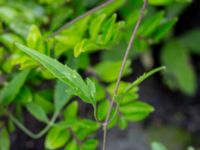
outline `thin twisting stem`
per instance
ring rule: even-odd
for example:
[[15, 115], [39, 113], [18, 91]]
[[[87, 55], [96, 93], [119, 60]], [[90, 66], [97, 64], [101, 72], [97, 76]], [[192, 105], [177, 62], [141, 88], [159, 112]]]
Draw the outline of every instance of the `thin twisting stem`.
[[59, 113], [57, 112], [55, 112], [52, 118], [46, 127], [38, 133], [36, 134], [32, 132], [28, 129], [16, 118], [9, 112], [6, 112], [9, 117], [18, 127], [19, 128], [25, 133], [29, 136], [34, 139], [37, 139], [41, 137], [52, 127], [56, 120], [56, 117], [57, 119]]
[[115, 99], [115, 98], [117, 94], [119, 86], [122, 76], [124, 69], [129, 53], [130, 50], [136, 35], [136, 34], [141, 22], [144, 15], [145, 10], [147, 6], [148, 0], [144, 0], [144, 3], [142, 8], [141, 9], [140, 15], [135, 26], [127, 48], [124, 56], [123, 59], [122, 63], [118, 77], [114, 91], [114, 93], [111, 103], [110, 101], [110, 106], [107, 114], [106, 119], [103, 125], [103, 143], [102, 150], [106, 150], [106, 146], [107, 132], [107, 128], [109, 121], [109, 120], [114, 103]]
[[113, 2], [115, 1], [113, 0], [107, 0], [107, 1], [92, 9], [88, 11], [82, 15], [81, 15], [74, 19], [70, 21], [65, 24], [55, 32], [51, 35], [50, 34], [49, 38], [53, 37], [57, 35], [65, 29], [69, 27], [70, 26], [83, 18], [92, 14], [97, 11]]

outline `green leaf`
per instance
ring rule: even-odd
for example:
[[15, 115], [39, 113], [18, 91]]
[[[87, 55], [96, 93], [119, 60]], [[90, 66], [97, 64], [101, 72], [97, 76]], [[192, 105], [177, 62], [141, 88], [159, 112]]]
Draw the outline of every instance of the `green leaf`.
[[169, 32], [178, 20], [178, 18], [174, 18], [160, 25], [153, 34], [152, 37], [153, 40], [158, 41], [164, 37], [165, 37], [168, 32], [169, 34]]
[[9, 26], [10, 29], [17, 34], [23, 37], [26, 37], [30, 26], [30, 24], [28, 24], [22, 21], [20, 22], [17, 20], [13, 20], [13, 21]]
[[95, 40], [97, 37], [101, 29], [102, 24], [106, 17], [106, 16], [107, 15], [104, 14], [100, 15], [93, 19], [90, 24], [89, 31], [91, 38], [91, 39]]
[[118, 123], [120, 128], [122, 129], [126, 129], [128, 126], [128, 122], [124, 116], [120, 116], [119, 119]]
[[68, 88], [66, 84], [60, 81], [57, 81], [56, 87], [54, 93], [54, 99], [55, 111], [58, 111], [63, 108], [66, 103], [70, 100], [70, 96], [72, 96], [68, 94], [70, 93], [66, 93], [67, 88]]
[[141, 35], [145, 37], [150, 36], [157, 28], [160, 24], [163, 19], [164, 15], [164, 11], [161, 11], [157, 13], [152, 16], [146, 20], [145, 21], [140, 27], [138, 31], [138, 35]]
[[[118, 94], [123, 94], [124, 93], [126, 88], [130, 86], [130, 83], [128, 82], [121, 81], [118, 89]], [[109, 85], [108, 88], [108, 92], [113, 96], [114, 95], [114, 91], [116, 84], [117, 83], [113, 83]], [[135, 87], [130, 89], [131, 92], [134, 93], [138, 92], [138, 88], [136, 85]]]
[[34, 49], [38, 49], [41, 53], [43, 51], [44, 45], [43, 41], [42, 36], [39, 29], [36, 25], [32, 25], [30, 28], [29, 33], [27, 37], [27, 46]]
[[191, 95], [192, 95], [195, 93], [197, 86], [197, 80], [194, 69], [193, 68], [190, 62], [189, 57], [188, 51], [183, 47], [178, 42], [174, 40], [175, 41], [170, 41], [162, 48], [160, 59], [161, 59], [161, 63], [166, 66], [167, 70], [164, 74], [164, 82], [173, 90], [180, 90], [186, 94]]
[[78, 144], [77, 144], [75, 140], [74, 140], [70, 142], [69, 142], [65, 148], [64, 150], [79, 150]]
[[102, 31], [102, 40], [104, 44], [105, 44], [109, 43], [112, 39], [116, 28], [116, 24], [115, 24], [117, 16], [115, 13], [113, 16], [104, 23]]
[[115, 101], [120, 104], [124, 104], [134, 101], [138, 100], [139, 96], [138, 93], [129, 91], [129, 92], [124, 93], [120, 94], [119, 94], [115, 97]]
[[68, 18], [69, 20], [69, 17], [71, 17], [73, 13], [73, 9], [71, 7], [67, 7], [65, 6], [63, 7], [58, 7], [60, 8], [56, 10], [56, 13], [53, 13], [51, 24], [51, 30], [54, 31], [54, 30], [59, 28]]
[[10, 150], [10, 142], [9, 135], [6, 129], [4, 128], [0, 130], [0, 150]]
[[64, 65], [58, 62], [58, 61], [47, 56], [38, 52], [23, 45], [18, 43], [14, 44], [21, 50], [30, 56], [35, 60], [42, 65], [57, 78], [62, 81], [68, 85], [70, 89], [72, 89], [74, 93], [73, 94], [78, 96], [85, 102], [94, 104], [95, 103], [96, 103], [95, 97], [90, 96], [92, 95], [90, 91], [84, 81], [78, 73], [74, 70], [73, 70], [66, 65]]
[[1, 34], [0, 37], [0, 42], [5, 45], [5, 48], [6, 46], [9, 50], [13, 51], [13, 46], [14, 48], [13, 43], [13, 42], [17, 42], [15, 41], [19, 42], [23, 42], [22, 38], [20, 38], [17, 34], [9, 33], [3, 33], [5, 34]]
[[91, 81], [88, 77], [86, 80], [88, 88], [91, 94], [91, 97], [96, 98], [96, 87], [94, 83], [93, 81], [92, 83], [92, 79]]
[[89, 32], [90, 36], [88, 37], [83, 38], [79, 43], [78, 41], [74, 49], [74, 56], [77, 57], [82, 53], [85, 52], [101, 50], [106, 50], [111, 49], [114, 44], [117, 43], [119, 38], [120, 38], [122, 26], [123, 28], [125, 24], [122, 21], [116, 22], [116, 16], [115, 14], [110, 18], [106, 20], [105, 21], [106, 15], [104, 14], [102, 15], [100, 15], [93, 19], [92, 19], [91, 23], [89, 27]]
[[25, 82], [26, 79], [30, 71], [31, 70], [25, 70], [21, 72], [16, 75], [8, 84], [4, 86], [3, 90], [1, 91], [0, 98], [0, 103], [4, 105], [9, 105], [15, 98]]
[[55, 50], [56, 56], [58, 56], [67, 50], [72, 49], [74, 48], [76, 44], [82, 41], [83, 36], [88, 28], [88, 22], [90, 18], [90, 16], [88, 16], [84, 18], [75, 23], [72, 28], [69, 28], [65, 30], [65, 34], [59, 35], [58, 34], [55, 38], [57, 42], [58, 41], [58, 43], [56, 45]]
[[78, 107], [78, 103], [79, 102], [75, 101], [73, 102], [67, 106], [63, 113], [65, 120], [73, 120], [77, 119]]
[[99, 91], [96, 93], [96, 97], [97, 101], [104, 99], [106, 97], [106, 93], [103, 86], [95, 79], [93, 79], [93, 83], [94, 82], [96, 87], [96, 91]]
[[[106, 82], [112, 82], [116, 80], [117, 80], [117, 79], [120, 69], [122, 61], [105, 61], [101, 62], [94, 67], [94, 69], [97, 74], [101, 79], [102, 80]], [[131, 61], [127, 61], [125, 67], [123, 74], [123, 76], [128, 75], [132, 70], [130, 69]]]
[[184, 48], [185, 47], [192, 52], [196, 54], [200, 54], [200, 46], [199, 42], [200, 36], [200, 29], [194, 29], [190, 31], [189, 31], [186, 33], [182, 35], [178, 38], [178, 40], [181, 44]]
[[79, 139], [82, 140], [94, 133], [99, 129], [100, 125], [96, 122], [86, 119], [83, 119], [79, 120], [77, 124], [73, 126], [73, 129]]
[[109, 101], [108, 100], [104, 100], [103, 102], [102, 100], [98, 106], [97, 111], [97, 115], [98, 119], [102, 121], [104, 119], [105, 119], [106, 116], [109, 108]]
[[[138, 87], [136, 86], [132, 88], [129, 88], [131, 89], [126, 91], [127, 88], [132, 86], [131, 85], [130, 83], [121, 81], [118, 89], [118, 93], [116, 97], [115, 96], [115, 101], [121, 104], [129, 103], [131, 101], [137, 100], [139, 96], [138, 97], [137, 91], [138, 93]], [[113, 83], [109, 85], [108, 87], [108, 91], [112, 97], [113, 95], [114, 97], [114, 91], [116, 84], [117, 83]]]
[[131, 121], [140, 121], [147, 117], [148, 115], [154, 111], [154, 108], [148, 104], [147, 104], [143, 102], [135, 101], [137, 102], [133, 102], [126, 104], [122, 105], [119, 107], [119, 111], [123, 114], [126, 119], [126, 120]]
[[94, 13], [95, 15], [98, 14], [105, 14], [110, 15], [116, 11], [118, 9], [122, 7], [120, 6], [123, 6], [125, 4], [126, 0], [116, 0], [118, 1], [114, 1], [110, 4], [105, 7]]
[[4, 59], [5, 53], [5, 48], [1, 47], [0, 48], [0, 61], [1, 63]]
[[17, 10], [11, 7], [7, 6], [1, 6], [0, 13], [0, 18], [4, 18], [4, 21], [8, 24], [10, 24], [15, 17], [17, 17], [18, 12], [17, 11]]
[[42, 107], [34, 103], [30, 103], [26, 105], [27, 110], [37, 119], [42, 122], [48, 123], [49, 121], [49, 120], [45, 112], [42, 108]]
[[176, 2], [181, 3], [189, 3], [194, 1], [191, 0], [175, 0]]
[[139, 53], [143, 52], [148, 49], [148, 45], [147, 41], [139, 39], [140, 38], [136, 38], [134, 41], [134, 45], [136, 46], [134, 46], [137, 53]]
[[35, 103], [40, 106], [41, 106], [43, 110], [44, 110], [46, 114], [51, 113], [53, 112], [54, 108], [53, 104], [50, 102], [52, 101], [50, 101], [40, 94], [35, 94], [34, 93], [33, 98], [34, 103]]
[[64, 53], [67, 50], [65, 49], [70, 49], [74, 48], [76, 44], [80, 42], [82, 38], [81, 37], [80, 35], [66, 34], [68, 35], [57, 35], [55, 38], [55, 39], [58, 44], [56, 44], [55, 49], [55, 56], [57, 57]]
[[174, 0], [149, 0], [149, 2], [148, 0], [149, 4], [154, 5], [168, 5], [174, 2]]
[[27, 87], [22, 87], [20, 91], [16, 97], [14, 101], [16, 103], [22, 104], [26, 104], [32, 102], [32, 94], [29, 88]]
[[116, 111], [114, 107], [111, 112], [110, 118], [112, 119], [108, 124], [108, 129], [112, 129], [115, 125], [119, 123], [119, 117], [120, 116], [116, 115]]
[[89, 39], [83, 39], [81, 42], [77, 43], [74, 49], [74, 56], [77, 57], [82, 53], [84, 52], [91, 51], [98, 49], [104, 48], [100, 45], [98, 45], [94, 42]]
[[149, 4], [158, 6], [169, 5], [175, 3], [175, 2], [180, 3], [185, 3], [192, 2], [192, 0], [149, 0], [149, 2], [148, 0]]
[[81, 149], [82, 150], [96, 150], [98, 145], [98, 140], [94, 139], [90, 139], [86, 141], [85, 141], [82, 146]]
[[162, 144], [157, 142], [154, 142], [151, 144], [152, 150], [167, 150], [167, 148], [163, 145]]
[[25, 70], [27, 68], [32, 68], [36, 66], [37, 64], [33, 61], [28, 58], [25, 54], [17, 53], [13, 54], [9, 59], [10, 59], [10, 62], [13, 68], [14, 67], [17, 65], [21, 65], [20, 66], [19, 70]]
[[48, 133], [45, 139], [45, 148], [48, 149], [52, 149], [50, 150], [57, 149], [58, 149], [62, 147], [66, 144], [70, 137], [70, 135], [69, 131], [65, 128], [61, 128], [58, 126], [54, 127], [53, 127]]
[[86, 70], [84, 69], [88, 68], [89, 64], [90, 64], [90, 60], [89, 55], [85, 53], [86, 54], [83, 54], [76, 58], [74, 57], [72, 52], [69, 52], [67, 55], [67, 59], [68, 57], [67, 62], [68, 66], [74, 69], [79, 70], [79, 69]]

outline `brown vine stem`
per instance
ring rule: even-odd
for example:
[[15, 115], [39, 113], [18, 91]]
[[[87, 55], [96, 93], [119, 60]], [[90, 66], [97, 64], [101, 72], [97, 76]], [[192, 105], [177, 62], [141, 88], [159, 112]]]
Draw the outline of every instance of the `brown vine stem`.
[[57, 35], [65, 29], [72, 25], [73, 24], [87, 16], [88, 16], [99, 10], [104, 7], [110, 4], [116, 0], [107, 0], [107, 1], [90, 10], [74, 19], [70, 21], [65, 24], [51, 35], [48, 37], [51, 38]]
[[103, 141], [102, 150], [106, 150], [107, 131], [107, 127], [109, 122], [109, 120], [112, 110], [114, 104], [115, 98], [117, 94], [120, 82], [122, 77], [122, 72], [123, 74], [124, 69], [129, 53], [130, 50], [134, 40], [139, 27], [141, 22], [144, 15], [144, 13], [148, 3], [148, 0], [144, 0], [144, 2], [140, 12], [140, 15], [133, 30], [133, 32], [128, 45], [124, 55], [122, 63], [118, 77], [114, 91], [114, 93], [111, 103], [110, 101], [110, 106], [107, 114], [105, 122], [103, 124]]

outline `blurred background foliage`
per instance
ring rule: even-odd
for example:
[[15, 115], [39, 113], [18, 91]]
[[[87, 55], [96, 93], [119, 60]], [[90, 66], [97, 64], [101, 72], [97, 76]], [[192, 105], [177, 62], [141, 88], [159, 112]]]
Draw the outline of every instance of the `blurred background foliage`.
[[[1, 22], [1, 33], [0, 40], [3, 46], [1, 48], [1, 57], [13, 52], [13, 54], [6, 57], [6, 61], [3, 61], [1, 66], [4, 72], [10, 73], [17, 64], [20, 64], [21, 69], [35, 65], [22, 54], [14, 52], [12, 41], [19, 41], [24, 43], [28, 46], [48, 55], [58, 58], [62, 56], [70, 56], [72, 48], [74, 56], [79, 58], [74, 60], [82, 59], [87, 62], [87, 54], [100, 50], [104, 50], [101, 55], [102, 60], [116, 61], [120, 60], [128, 40], [130, 36], [132, 27], [134, 26], [139, 14], [139, 9], [142, 3], [142, 0], [131, 1], [119, 0], [108, 6], [81, 20], [68, 29], [64, 30], [61, 34], [56, 35], [54, 39], [45, 40], [50, 35], [60, 27], [68, 20], [72, 19], [82, 14], [88, 9], [94, 7], [99, 1], [95, 0], [91, 1], [70, 1], [60, 0], [55, 2], [50, 0], [32, 1], [5, 1], [1, 0], [1, 8], [0, 12]], [[196, 91], [197, 83], [195, 72], [190, 60], [190, 54], [199, 54], [199, 48], [198, 39], [200, 32], [198, 28], [194, 29], [189, 29], [189, 31], [177, 37], [173, 35], [173, 27], [177, 21], [178, 17], [191, 2], [187, 0], [149, 0], [150, 5], [144, 20], [137, 34], [137, 38], [134, 42], [134, 46], [129, 59], [141, 57], [143, 65], [148, 69], [154, 67], [154, 61], [151, 55], [153, 51], [160, 51], [160, 64], [167, 66], [167, 70], [163, 75], [163, 81], [171, 90], [179, 90], [188, 95], [194, 95]], [[153, 46], [159, 43], [163, 43], [163, 47], [157, 50]], [[42, 76], [46, 78], [52, 78], [47, 72], [43, 71]], [[76, 67], [84, 70], [84, 64]], [[117, 54], [112, 52], [117, 50]], [[52, 52], [52, 46], [55, 50]], [[117, 11], [117, 14], [112, 14]]]
[[[15, 0], [0, 0], [0, 83], [1, 91], [0, 102], [5, 101], [14, 112], [19, 119], [23, 121], [23, 107], [38, 120], [45, 123], [49, 121], [48, 116], [53, 114], [56, 100], [63, 98], [65, 91], [62, 92], [61, 97], [56, 97], [56, 93], [60, 92], [64, 85], [59, 82], [55, 82], [53, 75], [14, 46], [14, 42], [19, 42], [44, 54], [58, 60], [63, 63], [78, 71], [85, 77], [92, 76], [92, 80], [96, 83], [96, 87], [98, 92], [96, 97], [100, 102], [97, 112], [100, 120], [104, 119], [106, 114], [100, 112], [106, 112], [109, 105], [106, 100], [106, 93], [103, 89], [104, 87], [98, 83], [98, 79], [106, 85], [111, 96], [113, 89], [113, 83], [116, 81], [122, 58], [132, 32], [132, 28], [135, 26], [143, 1], [141, 0], [116, 0], [107, 6], [80, 20], [61, 32], [52, 37], [50, 36], [64, 24], [80, 15], [104, 1], [100, 0]], [[146, 71], [161, 65], [166, 66], [167, 70], [162, 73], [162, 83], [168, 88], [173, 91], [179, 91], [188, 96], [193, 96], [197, 91], [197, 76], [191, 59], [191, 55], [200, 55], [200, 28], [190, 29], [184, 33], [177, 35], [174, 28], [184, 10], [192, 4], [192, 0], [149, 0], [148, 12], [146, 10], [144, 19], [137, 33], [123, 76], [130, 77], [134, 72], [132, 65], [135, 59], [139, 60]], [[65, 128], [54, 127], [48, 134], [45, 140], [45, 148], [55, 149], [64, 146], [70, 139], [70, 132], [64, 132]], [[82, 119], [80, 125], [76, 125], [74, 130], [79, 138], [83, 139], [98, 129], [98, 124], [90, 120], [86, 120]], [[0, 140], [0, 150], [9, 149], [10, 145], [8, 138], [8, 132], [14, 131], [14, 125], [10, 119], [6, 123], [8, 127], [4, 128], [5, 121], [0, 122], [1, 131]], [[88, 107], [79, 104], [75, 101], [68, 104], [63, 110], [64, 118], [73, 118], [77, 117], [78, 109], [78, 105], [80, 105], [80, 111], [91, 117], [90, 113], [83, 112]], [[128, 121], [122, 117], [118, 123], [116, 119], [111, 123], [110, 127], [117, 123], [122, 130], [127, 127]], [[89, 144], [94, 150], [98, 144], [97, 140], [89, 141], [85, 140], [85, 150]], [[135, 100], [139, 98], [137, 87], [130, 96]], [[69, 147], [64, 148], [67, 150], [74, 146], [75, 141], [70, 141]], [[128, 82], [123, 81], [121, 85], [122, 89], [127, 86]], [[155, 53], [159, 56], [159, 60], [155, 60], [153, 56]], [[134, 117], [129, 120], [141, 120], [144, 116], [140, 118]], [[157, 145], [154, 143], [154, 150], [165, 150], [165, 148], [156, 149]], [[6, 91], [12, 92], [12, 95], [6, 96]], [[4, 113], [1, 105], [0, 103], [0, 114]], [[90, 129], [84, 131], [85, 126]], [[180, 149], [175, 147], [169, 150]], [[122, 112], [127, 108], [121, 108]], [[58, 126], [64, 126], [61, 122]], [[5, 86], [12, 82], [9, 87]], [[55, 138], [56, 133], [59, 138]], [[14, 85], [18, 85], [13, 89]], [[33, 130], [38, 132], [38, 129]]]

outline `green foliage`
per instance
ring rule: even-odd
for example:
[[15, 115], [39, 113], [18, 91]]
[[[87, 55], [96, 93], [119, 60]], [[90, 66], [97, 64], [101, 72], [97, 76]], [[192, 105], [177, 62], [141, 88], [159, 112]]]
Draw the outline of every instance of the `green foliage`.
[[153, 38], [155, 41], [159, 41], [160, 40], [167, 35], [173, 26], [174, 26], [178, 19], [176, 18], [174, 18], [164, 23], [162, 23], [160, 27], [159, 26], [154, 34], [153, 32]]
[[152, 16], [148, 19], [141, 25], [139, 31], [138, 29], [138, 34], [145, 37], [150, 35], [155, 31], [157, 27], [159, 27], [160, 24], [164, 16], [164, 11], [161, 11], [157, 13]]
[[89, 51], [93, 51], [101, 49], [109, 49], [109, 47], [115, 43], [119, 38], [120, 30], [123, 28], [124, 24], [123, 22], [117, 22], [116, 24], [116, 15], [115, 13], [112, 17], [105, 20], [106, 16], [107, 15], [103, 14], [93, 20], [92, 21], [89, 28], [90, 37], [88, 38], [83, 39], [83, 40], [76, 44], [74, 51], [74, 54], [77, 58], [81, 53]]
[[[122, 129], [126, 129], [130, 122], [142, 121], [151, 114], [154, 110], [152, 106], [140, 100], [138, 92], [140, 84], [152, 75], [166, 68], [160, 67], [142, 75], [134, 81], [124, 80], [125, 77], [131, 77], [135, 68], [132, 68], [133, 60], [143, 55], [143, 53], [152, 50], [152, 45], [163, 42], [164, 46], [160, 54], [160, 62], [168, 68], [163, 73], [163, 78], [166, 84], [172, 89], [178, 89], [189, 95], [193, 95], [196, 91], [197, 81], [194, 69], [189, 61], [189, 53], [198, 54], [200, 49], [198, 41], [200, 34], [199, 29], [192, 30], [178, 37], [173, 38], [172, 30], [177, 20], [177, 11], [172, 11], [170, 15], [168, 11], [173, 4], [180, 5], [187, 5], [190, 0], [149, 0], [150, 6], [136, 35], [133, 48], [125, 65], [122, 75], [117, 94], [113, 95], [122, 62], [122, 57], [127, 46], [133, 26], [135, 25], [139, 15], [142, 2], [141, 0], [128, 1], [124, 0], [116, 0], [96, 11], [76, 21], [67, 28], [56, 34], [54, 34], [65, 22], [70, 20], [81, 14], [85, 13], [87, 9], [95, 5], [99, 1], [85, 1], [77, 0], [73, 1], [59, 0], [58, 1], [50, 0], [29, 1], [23, 0], [16, 1], [12, 0], [9, 1], [3, 0], [0, 3], [0, 76], [3, 80], [0, 84], [0, 150], [6, 150], [10, 149], [10, 143], [9, 136], [12, 131], [15, 131], [14, 124], [32, 138], [37, 139], [45, 135], [44, 145], [45, 149], [86, 150], [96, 150], [98, 146], [97, 134], [101, 129], [110, 109], [111, 113], [108, 124], [108, 128], [112, 128], [117, 125]], [[38, 133], [33, 133], [24, 126], [24, 107], [29, 113], [29, 115], [44, 124], [44, 128]], [[158, 143], [152, 143], [153, 150], [165, 150], [164, 146]], [[110, 101], [114, 98], [114, 107], [110, 108]], [[157, 10], [156, 6], [163, 6], [164, 10]], [[2, 120], [2, 116], [10, 118]]]
[[150, 113], [154, 111], [154, 108], [151, 106], [145, 103], [141, 102], [133, 102], [129, 103], [126, 104], [122, 105], [121, 105], [119, 109], [120, 111], [124, 116], [127, 121], [140, 121], [147, 117]]
[[43, 47], [42, 42], [42, 37], [40, 32], [37, 26], [34, 25], [30, 27], [30, 29], [29, 33], [27, 37], [27, 46], [31, 48], [41, 50], [42, 45]]
[[19, 93], [18, 91], [18, 94], [15, 99], [14, 102], [18, 104], [27, 104], [33, 101], [33, 97], [31, 91], [28, 87], [22, 87], [20, 91]]
[[63, 114], [65, 119], [68, 120], [76, 120], [77, 119], [78, 107], [78, 103], [75, 101], [73, 102], [67, 106], [64, 110]]
[[41, 106], [34, 103], [30, 103], [26, 105], [27, 110], [36, 118], [40, 121], [48, 123], [48, 121], [49, 121], [47, 116]]
[[[123, 129], [127, 127], [128, 123], [129, 122], [133, 122], [140, 121], [147, 117], [148, 115], [154, 111], [154, 108], [148, 104], [138, 101], [138, 85], [143, 81], [152, 75], [164, 69], [165, 69], [165, 67], [161, 67], [153, 70], [143, 75], [131, 84], [126, 82], [120, 82], [120, 85], [118, 90], [118, 94], [115, 98], [116, 103], [119, 107], [119, 109], [118, 113], [120, 114], [119, 116], [115, 116], [114, 112], [115, 112], [113, 109], [112, 117], [110, 118], [114, 118], [112, 122], [110, 124], [111, 127], [118, 123], [119, 127]], [[105, 119], [107, 113], [109, 108], [109, 102], [106, 100], [104, 100], [99, 103], [97, 111], [97, 116], [99, 120], [101, 120]], [[112, 97], [115, 86], [115, 84], [111, 84], [108, 88], [108, 92], [109, 92]]]
[[200, 54], [200, 46], [198, 42], [200, 41], [198, 40], [200, 36], [200, 29], [194, 29], [192, 30], [187, 32], [182, 35], [178, 38], [178, 40], [182, 46], [186, 48], [190, 51], [195, 54]]
[[0, 135], [0, 150], [9, 150], [10, 148], [10, 142], [9, 135], [7, 129], [3, 128], [2, 130], [1, 128]]
[[48, 133], [45, 140], [45, 148], [50, 149], [57, 149], [65, 145], [69, 139], [70, 137], [70, 133], [66, 128], [62, 128], [58, 126], [54, 127], [53, 127]]
[[163, 145], [162, 144], [157, 142], [153, 142], [151, 146], [152, 146], [152, 150], [167, 150], [167, 148]]
[[[34, 94], [33, 97], [34, 104], [35, 103], [38, 105], [40, 105], [47, 115], [49, 112], [52, 112], [54, 108], [53, 104], [47, 99], [42, 95], [40, 94]], [[49, 93], [50, 92], [46, 93], [49, 94]]]
[[[197, 81], [196, 76], [194, 70], [189, 61], [188, 51], [181, 45], [177, 42], [175, 41], [171, 41], [167, 43], [162, 50], [161, 55], [161, 60], [162, 64], [166, 66], [168, 71], [166, 72], [165, 73], [164, 80], [169, 87], [173, 89], [179, 89], [183, 91], [187, 94], [189, 95], [193, 95], [195, 93], [196, 89], [196, 83]], [[178, 59], [177, 61], [177, 57], [178, 55]]]
[[99, 120], [101, 120], [105, 119], [106, 115], [107, 115], [108, 111], [110, 104], [109, 106], [109, 101], [108, 100], [105, 100], [101, 101], [102, 102], [98, 105], [97, 112], [97, 116]]
[[88, 150], [88, 149], [92, 150], [96, 150], [98, 145], [98, 141], [95, 139], [90, 139], [92, 140], [88, 140], [82, 145], [81, 149], [84, 150]]
[[94, 89], [93, 84], [90, 80], [86, 80], [88, 81], [87, 84], [86, 84], [78, 73], [74, 70], [70, 69], [67, 65], [63, 65], [56, 60], [49, 57], [36, 51], [18, 43], [16, 43], [16, 46], [21, 50], [30, 56], [35, 60], [42, 65], [47, 69], [57, 78], [62, 81], [66, 83], [70, 88], [68, 92], [70, 92], [70, 94], [73, 94], [81, 97], [84, 102], [95, 104], [95, 90], [90, 91], [92, 90], [90, 89]]
[[168, 5], [179, 2], [180, 3], [191, 2], [191, 0], [149, 0], [149, 3], [153, 5]]
[[[112, 82], [117, 80], [118, 74], [120, 70], [120, 68], [122, 61], [105, 61], [103, 62], [102, 62], [98, 64], [94, 67], [94, 69], [96, 73], [101, 79], [103, 81], [108, 82]], [[128, 62], [126, 63], [124, 71], [123, 76], [127, 75], [131, 73], [131, 69], [130, 68], [131, 63], [130, 61], [126, 61]], [[111, 72], [110, 71], [111, 68], [115, 68], [116, 69]]]
[[59, 81], [57, 81], [57, 82], [54, 93], [54, 99], [55, 111], [57, 111], [61, 110], [70, 99], [70, 96], [72, 95], [67, 95], [70, 93], [66, 93], [66, 91], [68, 87], [63, 82]]
[[14, 99], [20, 90], [24, 83], [30, 71], [31, 70], [25, 70], [25, 71], [18, 73], [6, 86], [2, 89], [0, 99], [0, 103], [4, 105], [9, 105]]
[[70, 141], [65, 148], [65, 150], [79, 150], [78, 143], [77, 145], [76, 141]]
[[99, 129], [100, 125], [97, 122], [86, 119], [80, 119], [82, 120], [78, 120], [77, 124], [75, 124], [72, 128], [76, 135], [78, 139], [83, 140], [89, 136], [90, 136]]

